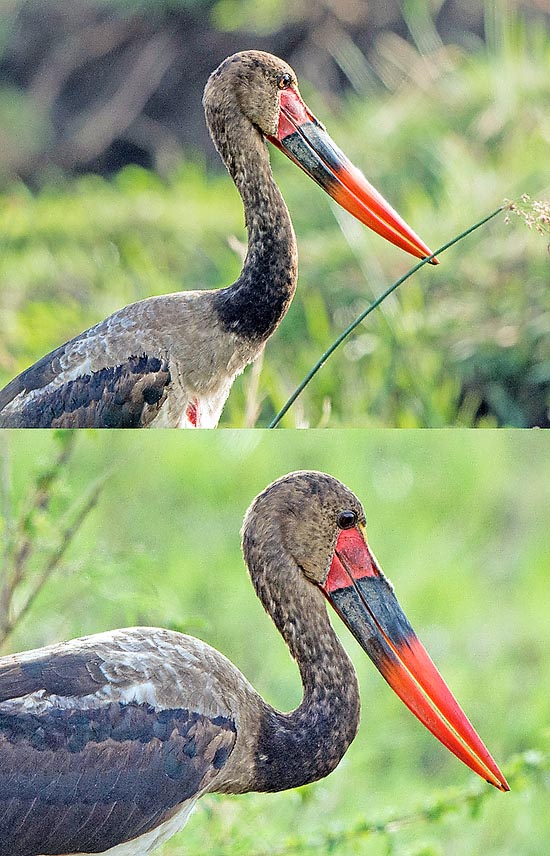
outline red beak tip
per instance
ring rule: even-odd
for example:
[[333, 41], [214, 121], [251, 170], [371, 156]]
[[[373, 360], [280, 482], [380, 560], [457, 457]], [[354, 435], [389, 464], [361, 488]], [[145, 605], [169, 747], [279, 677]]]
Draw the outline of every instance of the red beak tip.
[[495, 771], [493, 778], [486, 778], [485, 780], [486, 782], [502, 792], [508, 792], [511, 790], [509, 785], [506, 779], [500, 770], [496, 768], [498, 771], [498, 776]]
[[439, 258], [435, 257], [430, 260], [430, 264], [435, 265], [441, 264], [440, 263]]

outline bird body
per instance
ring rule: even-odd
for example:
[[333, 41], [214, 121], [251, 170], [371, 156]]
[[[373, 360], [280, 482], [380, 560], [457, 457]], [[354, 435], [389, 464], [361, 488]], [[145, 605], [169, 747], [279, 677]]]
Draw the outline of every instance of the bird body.
[[[196, 801], [208, 791], [232, 793], [264, 789], [266, 782], [255, 772], [254, 757], [261, 727], [285, 717], [268, 706], [234, 665], [214, 648], [193, 637], [159, 628], [137, 627], [84, 637], [0, 660], [0, 759], [0, 856], [85, 853], [132, 854], [148, 854], [184, 826]], [[351, 723], [344, 720], [347, 734], [339, 751], [342, 755], [358, 727], [358, 704], [355, 699]], [[331, 767], [338, 763], [327, 747]], [[268, 790], [279, 789], [273, 780]], [[9, 730], [11, 742], [4, 740]]]
[[[228, 332], [218, 336], [224, 325], [215, 312], [215, 292], [181, 292], [148, 298], [126, 307], [57, 349], [11, 382], [0, 394], [0, 424], [4, 427], [37, 427], [84, 427], [99, 423], [105, 427], [215, 427], [235, 376], [253, 359], [257, 350], [253, 343]], [[185, 334], [191, 328], [195, 331], [191, 338]]]
[[316, 781], [335, 769], [357, 733], [360, 707], [356, 673], [328, 618], [326, 601], [334, 607], [391, 686], [416, 715], [460, 759], [502, 791], [509, 786], [448, 689], [406, 619], [364, 538], [364, 511], [355, 496], [339, 482], [322, 473], [298, 471], [273, 483], [255, 499], [246, 516], [243, 531], [243, 551], [256, 593], [284, 639], [299, 668], [304, 695], [298, 708], [285, 714], [266, 703], [236, 667], [219, 652], [200, 640], [170, 630], [142, 627], [107, 632], [0, 659], [0, 856], [70, 856], [103, 853], [119, 856], [146, 856], [184, 824], [196, 800], [206, 793], [274, 792]]
[[228, 660], [211, 647], [183, 634], [152, 628], [130, 628], [79, 639], [24, 654], [2, 658], [0, 662], [0, 733], [4, 737], [10, 724], [12, 741], [1, 742], [0, 856], [49, 854], [93, 852], [146, 854], [183, 825], [195, 801], [210, 788], [226, 786], [241, 773], [228, 764], [235, 745], [238, 727], [246, 725], [246, 712], [256, 700], [252, 687]]
[[297, 287], [297, 245], [288, 209], [272, 176], [266, 139], [278, 147], [342, 205], [375, 231], [417, 257], [430, 256], [429, 249], [342, 154], [302, 101], [293, 70], [279, 58], [259, 51], [245, 51], [228, 58], [210, 76], [203, 99], [210, 134], [241, 196], [248, 235], [248, 250], [241, 274], [233, 285], [213, 291], [191, 291], [152, 297], [125, 307], [41, 359], [0, 390], [0, 427], [215, 427], [235, 377], [257, 357], [287, 311]]

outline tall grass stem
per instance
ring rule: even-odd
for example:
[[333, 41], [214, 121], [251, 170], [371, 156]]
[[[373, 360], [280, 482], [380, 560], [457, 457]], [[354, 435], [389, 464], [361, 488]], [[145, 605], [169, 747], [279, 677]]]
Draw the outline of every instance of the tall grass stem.
[[448, 249], [495, 217], [510, 206], [503, 204], [480, 220], [443, 245], [430, 256], [423, 259], [397, 280], [380, 295], [341, 333], [321, 356], [291, 395], [285, 404], [267, 426], [269, 428], [276, 428], [280, 422], [305, 388], [328, 359], [342, 343], [362, 322], [369, 314], [373, 311], [392, 293], [401, 285], [421, 268], [432, 260], [435, 256], [439, 256]]

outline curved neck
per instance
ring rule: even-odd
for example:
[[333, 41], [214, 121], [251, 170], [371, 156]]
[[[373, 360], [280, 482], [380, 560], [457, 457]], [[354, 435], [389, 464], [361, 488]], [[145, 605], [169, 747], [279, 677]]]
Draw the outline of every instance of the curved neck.
[[272, 177], [267, 146], [261, 133], [236, 108], [224, 116], [208, 116], [210, 131], [215, 144], [241, 196], [245, 212], [245, 221], [248, 233], [248, 249], [241, 275], [234, 284], [215, 293], [215, 303], [221, 322], [226, 329], [242, 337], [256, 341], [265, 341], [275, 329], [287, 310], [295, 292], [297, 280], [297, 251], [295, 237], [287, 207]]
[[[354, 738], [358, 728], [360, 707], [358, 683], [353, 665], [336, 636], [329, 621], [324, 602], [300, 571], [299, 582], [286, 587], [284, 603], [271, 601], [261, 584], [257, 586], [258, 594], [282, 635], [299, 667], [303, 686], [303, 701], [292, 713], [282, 713], [264, 703], [255, 757], [255, 767], [252, 791], [277, 791], [298, 786], [324, 777], [336, 767]], [[295, 578], [283, 570], [282, 578]]]

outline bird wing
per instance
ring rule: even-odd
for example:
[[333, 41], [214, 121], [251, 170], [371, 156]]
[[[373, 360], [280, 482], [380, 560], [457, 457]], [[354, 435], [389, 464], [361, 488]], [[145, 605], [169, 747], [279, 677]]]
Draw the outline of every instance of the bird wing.
[[0, 427], [105, 427], [118, 428], [147, 427], [157, 415], [166, 398], [171, 379], [168, 359], [141, 352], [138, 345], [136, 353], [100, 368], [92, 369], [85, 366], [67, 373], [66, 379], [60, 381], [61, 372], [56, 372], [56, 367], [67, 352], [68, 346], [64, 345], [40, 360], [9, 383], [0, 393]]
[[148, 298], [125, 307], [45, 356], [14, 379], [0, 393], [0, 427], [147, 427], [154, 422], [155, 426], [215, 427], [234, 378], [257, 354], [257, 346], [239, 344], [235, 336], [223, 332], [213, 302], [213, 292], [183, 292]]
[[[184, 802], [195, 798], [213, 783], [232, 752], [236, 738], [236, 724], [231, 714], [200, 709], [200, 704], [188, 704], [194, 691], [185, 691], [186, 675], [176, 674], [166, 658], [173, 637], [178, 639], [180, 666], [188, 656], [192, 671], [193, 657], [181, 642], [189, 637], [152, 630], [106, 634], [0, 659], [0, 856], [44, 856], [48, 854], [99, 853], [145, 834], [176, 815]], [[161, 695], [169, 680], [172, 694], [175, 686], [188, 701], [180, 705]]]

